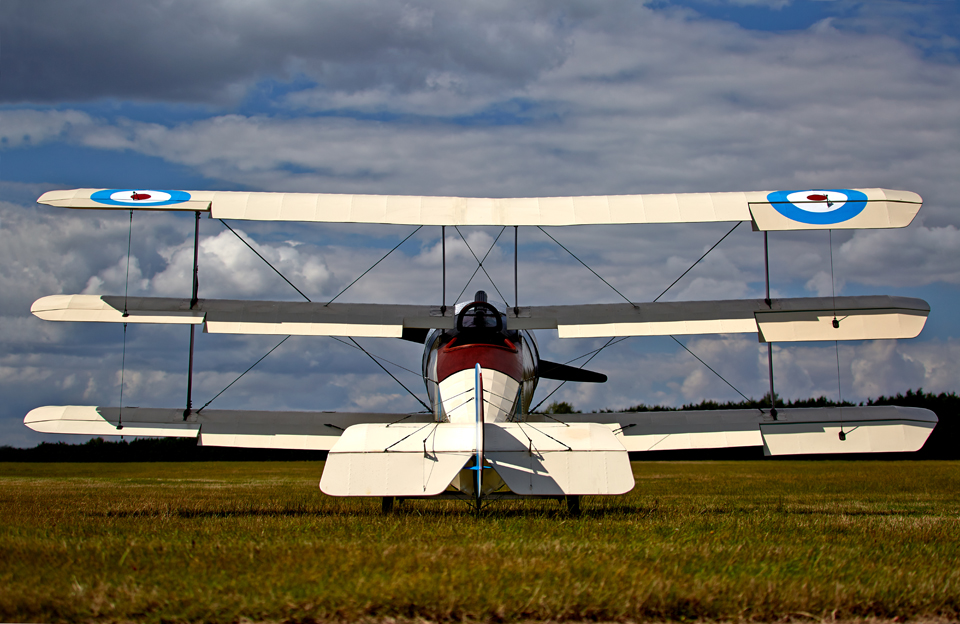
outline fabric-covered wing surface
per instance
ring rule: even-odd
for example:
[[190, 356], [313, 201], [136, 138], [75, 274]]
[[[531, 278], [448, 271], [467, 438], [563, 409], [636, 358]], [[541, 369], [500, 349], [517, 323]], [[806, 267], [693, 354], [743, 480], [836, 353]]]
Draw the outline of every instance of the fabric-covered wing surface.
[[921, 448], [938, 421], [934, 413], [926, 409], [894, 406], [854, 406], [839, 408], [779, 408], [777, 420], [759, 410], [718, 410], [585, 414], [563, 415], [562, 419], [567, 422], [600, 422], [612, 427], [626, 450], [633, 452], [763, 446], [765, 455], [895, 452], [914, 452]]
[[[855, 297], [776, 299], [768, 306], [764, 300], [735, 300], [704, 302], [675, 302], [631, 304], [598, 304], [559, 306], [521, 307], [517, 316], [510, 307], [506, 321], [509, 329], [557, 329], [561, 338], [628, 336], [685, 335], [759, 332], [761, 342], [913, 338], [921, 332], [930, 306], [920, 299], [883, 296], [859, 296]], [[44, 320], [151, 323], [205, 323], [205, 331], [212, 333], [402, 337], [404, 329], [451, 329], [455, 322], [451, 307], [444, 316], [438, 306], [375, 304], [325, 304], [320, 303], [222, 300], [200, 300], [192, 310], [189, 299], [145, 298], [84, 295], [54, 295], [35, 301], [31, 312]]]
[[[884, 296], [855, 296], [857, 297], [773, 299], [769, 305], [763, 300], [736, 300], [675, 302], [630, 304], [601, 304], [570, 306], [521, 307], [518, 318], [509, 309], [508, 327], [515, 329], [541, 329], [555, 327], [561, 338], [746, 333], [760, 332], [761, 342], [912, 338], [919, 334], [929, 312], [929, 304], [919, 299]], [[838, 328], [833, 325], [833, 318], [838, 318]]]
[[[42, 433], [118, 436], [198, 437], [200, 445], [228, 447], [318, 450], [330, 450], [345, 429], [356, 423], [390, 423], [402, 419], [406, 422], [431, 422], [433, 418], [431, 414], [402, 414], [221, 410], [206, 410], [183, 418], [183, 409], [155, 408], [76, 406], [45, 406], [30, 411], [24, 419], [25, 426]], [[117, 428], [122, 422], [122, 429]]]
[[[39, 198], [38, 203], [69, 208], [209, 211], [213, 218], [251, 220], [429, 225], [497, 225], [552, 226], [645, 223], [679, 223], [751, 221], [756, 229], [775, 230], [905, 227], [912, 221], [922, 204], [920, 196], [913, 192], [882, 189], [851, 189], [798, 191], [656, 194], [534, 198], [478, 198], [212, 191], [141, 191], [130, 189], [76, 189], [49, 191]], [[788, 203], [793, 211], [783, 209]]]
[[[457, 446], [432, 437], [432, 432], [458, 429], [448, 423], [437, 429], [431, 414], [408, 414], [207, 410], [184, 419], [182, 409], [146, 408], [118, 408], [86, 406], [45, 406], [30, 411], [23, 422], [37, 432], [60, 434], [197, 437], [203, 446], [320, 450], [332, 450], [348, 428], [362, 437], [345, 440], [339, 451], [349, 454], [402, 452], [423, 456], [425, 439], [429, 452], [448, 452], [470, 456], [472, 424], [464, 427]], [[762, 446], [767, 455], [837, 453], [912, 452], [920, 449], [938, 421], [934, 413], [925, 409], [893, 406], [779, 409], [777, 421], [759, 410], [724, 410], [572, 414], [561, 416], [569, 424], [602, 425], [612, 430], [617, 442], [630, 452]], [[536, 465], [523, 464], [535, 449], [543, 456], [570, 451], [613, 453], [617, 449], [591, 429], [584, 429], [582, 439], [558, 422], [543, 422], [544, 416], [532, 415], [527, 423], [503, 423], [501, 436], [491, 435], [487, 449], [491, 461], [521, 466], [518, 470], [536, 472]]]
[[37, 300], [30, 310], [43, 320], [133, 323], [203, 323], [208, 333], [291, 335], [314, 335], [388, 337], [401, 338], [404, 328], [453, 328], [455, 320], [450, 307], [446, 316], [442, 316], [439, 307], [405, 305], [332, 303], [327, 306], [322, 303], [200, 299], [192, 310], [189, 299], [154, 298], [84, 295], [53, 295]]

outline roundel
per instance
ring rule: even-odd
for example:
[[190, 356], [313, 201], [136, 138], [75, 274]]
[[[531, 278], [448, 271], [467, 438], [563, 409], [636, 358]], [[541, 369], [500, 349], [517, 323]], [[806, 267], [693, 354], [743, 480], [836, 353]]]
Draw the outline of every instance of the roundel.
[[121, 206], [165, 206], [182, 203], [191, 200], [191, 195], [185, 191], [167, 190], [110, 189], [93, 192], [91, 199], [104, 205]]
[[796, 191], [777, 191], [768, 194], [767, 199], [780, 214], [794, 221], [802, 223], [820, 225], [830, 225], [845, 222], [861, 213], [866, 206], [867, 198], [865, 194], [859, 191], [846, 189], [813, 189]]

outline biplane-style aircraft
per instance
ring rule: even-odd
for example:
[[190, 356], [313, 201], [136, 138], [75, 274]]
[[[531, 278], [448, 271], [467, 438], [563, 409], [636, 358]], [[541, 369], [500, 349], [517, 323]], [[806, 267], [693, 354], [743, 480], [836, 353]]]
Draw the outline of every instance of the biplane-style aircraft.
[[[213, 333], [401, 338], [425, 344], [422, 368], [431, 410], [414, 414], [193, 410], [188, 396], [187, 409], [78, 406], [41, 406], [26, 415], [25, 424], [36, 431], [63, 434], [196, 437], [201, 445], [329, 450], [319, 488], [329, 495], [382, 497], [387, 509], [395, 498], [444, 497], [467, 499], [479, 508], [485, 501], [524, 496], [563, 497], [576, 509], [581, 495], [621, 495], [634, 487], [628, 452], [761, 446], [767, 455], [917, 451], [938, 421], [930, 410], [894, 406], [677, 412], [546, 415], [529, 413], [539, 378], [594, 383], [606, 381], [605, 375], [539, 358], [533, 330], [557, 330], [559, 338], [754, 333], [765, 343], [776, 342], [913, 338], [922, 330], [930, 308], [923, 300], [886, 296], [770, 299], [755, 300], [538, 306], [496, 305], [482, 292], [456, 305], [413, 305], [215, 300], [198, 298], [196, 276], [191, 299], [54, 294], [34, 302], [31, 312], [43, 320], [191, 325], [191, 372], [194, 327]], [[907, 227], [922, 206], [916, 193], [878, 189], [816, 189], [793, 191], [499, 199], [285, 193], [109, 189], [80, 189], [45, 193], [37, 202], [66, 208], [192, 211], [220, 219], [462, 226], [552, 226], [750, 221], [755, 231]]]

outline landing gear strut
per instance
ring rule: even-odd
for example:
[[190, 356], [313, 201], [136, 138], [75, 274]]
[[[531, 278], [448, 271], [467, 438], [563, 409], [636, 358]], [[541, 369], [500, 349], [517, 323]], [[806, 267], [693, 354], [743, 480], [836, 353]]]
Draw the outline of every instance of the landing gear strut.
[[565, 497], [566, 501], [568, 514], [571, 516], [578, 517], [581, 513], [581, 496], [577, 495], [571, 495]]

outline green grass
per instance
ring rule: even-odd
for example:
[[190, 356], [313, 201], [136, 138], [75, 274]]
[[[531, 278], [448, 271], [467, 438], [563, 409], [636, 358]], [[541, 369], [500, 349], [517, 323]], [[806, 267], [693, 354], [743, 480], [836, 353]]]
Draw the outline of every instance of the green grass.
[[181, 621], [406, 619], [459, 620], [632, 620], [832, 618], [960, 617], [960, 462], [766, 462], [634, 463], [638, 486], [627, 497], [585, 498], [582, 518], [568, 518], [555, 501], [495, 504], [478, 517], [460, 502], [406, 501], [393, 516], [380, 516], [379, 500], [329, 498], [319, 492], [320, 463], [0, 464], [0, 621]]

